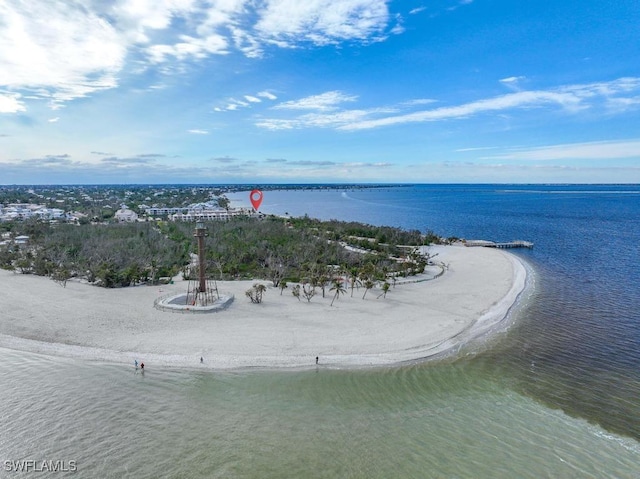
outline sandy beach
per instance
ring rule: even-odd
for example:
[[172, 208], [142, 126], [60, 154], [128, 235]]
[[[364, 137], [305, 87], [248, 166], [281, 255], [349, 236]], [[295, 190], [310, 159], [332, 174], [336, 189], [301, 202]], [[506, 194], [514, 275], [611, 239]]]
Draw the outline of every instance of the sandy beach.
[[121, 363], [146, 362], [147, 369], [160, 366], [195, 367], [219, 369], [302, 367], [315, 367], [315, 357], [324, 367], [353, 367], [386, 365], [455, 352], [470, 339], [485, 335], [501, 324], [526, 284], [526, 268], [516, 256], [498, 249], [433, 246], [430, 252], [439, 254], [435, 259], [448, 265], [445, 274], [432, 280], [397, 285], [383, 298], [379, 289], [372, 289], [362, 300], [363, 290], [349, 291], [330, 305], [333, 294], [328, 292], [324, 299], [320, 293], [309, 302], [297, 300], [287, 288], [282, 294], [267, 281], [259, 281], [268, 287], [262, 304], [252, 304], [244, 294], [256, 281], [218, 282], [218, 291], [235, 295], [235, 300], [226, 310], [207, 314], [183, 314], [160, 311], [153, 307], [154, 299], [170, 293], [186, 292], [187, 282], [177, 281], [169, 285], [106, 289], [72, 281], [65, 288], [46, 278], [0, 271], [0, 347], [47, 354]]

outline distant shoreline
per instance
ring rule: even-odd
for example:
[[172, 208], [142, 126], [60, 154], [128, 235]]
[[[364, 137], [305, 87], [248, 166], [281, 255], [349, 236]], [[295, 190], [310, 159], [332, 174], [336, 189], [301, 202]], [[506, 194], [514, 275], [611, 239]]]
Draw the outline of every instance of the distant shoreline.
[[218, 289], [235, 295], [235, 301], [227, 310], [219, 313], [192, 315], [158, 311], [152, 307], [154, 299], [164, 294], [186, 290], [186, 282], [177, 281], [170, 285], [106, 289], [70, 281], [65, 289], [49, 279], [0, 271], [0, 287], [5, 293], [0, 300], [0, 347], [60, 356], [125, 364], [144, 361], [149, 370], [159, 367], [188, 367], [222, 370], [254, 368], [271, 369], [295, 369], [315, 367], [315, 357], [319, 356], [319, 366], [333, 368], [380, 367], [454, 354], [471, 341], [499, 329], [526, 285], [527, 269], [516, 256], [503, 251], [455, 246], [433, 246], [431, 251], [449, 266], [444, 275], [432, 281], [400, 285], [390, 290], [386, 298], [378, 297], [382, 292], [375, 288], [362, 300], [362, 290], [339, 297], [331, 307], [331, 293], [324, 298], [319, 294], [309, 302], [296, 300], [287, 289], [282, 296], [276, 288], [269, 286], [262, 304], [251, 304], [243, 294], [255, 281], [218, 282]]

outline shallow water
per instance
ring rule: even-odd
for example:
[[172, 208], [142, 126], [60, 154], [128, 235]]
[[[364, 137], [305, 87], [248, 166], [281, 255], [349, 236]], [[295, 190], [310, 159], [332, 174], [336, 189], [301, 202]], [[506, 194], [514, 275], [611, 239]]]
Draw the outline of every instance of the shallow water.
[[[441, 234], [498, 240], [527, 239], [537, 243], [532, 251], [517, 251], [537, 270], [535, 292], [520, 309], [510, 330], [496, 335], [489, 348], [473, 346], [457, 359], [372, 370], [251, 371], [226, 373], [148, 368], [144, 375], [125, 366], [27, 354], [0, 348], [0, 419], [0, 461], [23, 459], [77, 461], [77, 477], [200, 477], [285, 478], [314, 477], [589, 478], [640, 478], [640, 317], [640, 293], [633, 283], [640, 275], [636, 246], [640, 238], [640, 187], [554, 187], [436, 186], [397, 189], [314, 192], [266, 192], [263, 207], [277, 213], [274, 196], [313, 216], [335, 217], [435, 231]], [[31, 473], [17, 474], [1, 470], [0, 477], [28, 477]]]
[[283, 477], [507, 477], [634, 477], [639, 472], [640, 450], [638, 443], [609, 433], [580, 419], [574, 419], [517, 392], [513, 378], [488, 373], [475, 359], [368, 371], [337, 371], [213, 373], [147, 370], [144, 375], [124, 366], [29, 355], [2, 349], [3, 364], [9, 365], [0, 397], [3, 412], [2, 459], [76, 460], [79, 477]]

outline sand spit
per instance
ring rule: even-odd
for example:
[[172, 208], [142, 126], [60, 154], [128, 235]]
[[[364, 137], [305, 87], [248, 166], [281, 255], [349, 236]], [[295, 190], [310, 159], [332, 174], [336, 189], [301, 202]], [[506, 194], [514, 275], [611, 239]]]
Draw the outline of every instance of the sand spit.
[[134, 359], [145, 362], [147, 369], [162, 366], [222, 369], [315, 367], [316, 355], [322, 367], [350, 367], [379, 366], [426, 358], [456, 351], [469, 340], [486, 334], [502, 322], [525, 287], [527, 273], [523, 263], [513, 254], [496, 249], [434, 246], [430, 251], [439, 253], [435, 259], [448, 265], [445, 274], [433, 280], [397, 285], [383, 298], [379, 289], [370, 290], [362, 300], [364, 289], [349, 291], [330, 306], [333, 294], [328, 292], [324, 299], [320, 293], [309, 302], [296, 299], [287, 288], [282, 294], [267, 281], [260, 281], [269, 287], [261, 304], [251, 304], [244, 293], [255, 281], [217, 282], [220, 293], [235, 295], [235, 301], [224, 311], [208, 314], [183, 314], [160, 311], [153, 307], [154, 300], [164, 295], [186, 291], [187, 283], [179, 280], [170, 285], [107, 289], [70, 281], [65, 288], [46, 278], [0, 271], [0, 347], [63, 356], [133, 364]]

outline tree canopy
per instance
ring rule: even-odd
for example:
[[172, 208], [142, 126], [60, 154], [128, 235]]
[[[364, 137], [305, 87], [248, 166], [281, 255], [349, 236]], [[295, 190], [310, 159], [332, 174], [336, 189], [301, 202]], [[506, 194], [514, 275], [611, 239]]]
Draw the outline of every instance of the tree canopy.
[[[224, 222], [206, 223], [207, 233], [206, 244], [208, 276], [218, 279], [263, 279], [272, 281], [276, 287], [282, 282], [300, 282], [324, 289], [332, 284], [338, 274], [379, 282], [390, 274], [403, 275], [414, 274], [423, 270], [426, 260], [415, 253], [414, 248], [440, 239], [432, 233], [424, 235], [419, 232], [335, 220], [321, 221], [306, 217], [289, 219], [271, 216], [263, 218], [239, 218]], [[175, 222], [147, 222], [120, 224], [53, 224], [32, 220], [13, 226], [12, 233], [28, 234], [29, 244], [18, 246], [10, 241], [0, 248], [0, 267], [26, 273], [48, 276], [61, 282], [72, 277], [80, 277], [103, 287], [119, 287], [145, 283], [153, 283], [181, 272], [188, 278], [191, 273], [192, 256], [197, 252], [193, 234], [194, 224]]]

